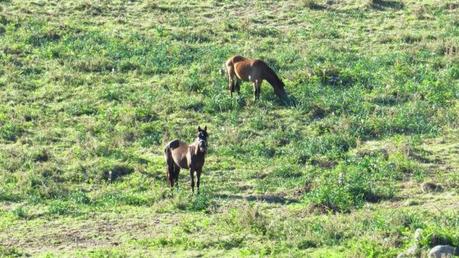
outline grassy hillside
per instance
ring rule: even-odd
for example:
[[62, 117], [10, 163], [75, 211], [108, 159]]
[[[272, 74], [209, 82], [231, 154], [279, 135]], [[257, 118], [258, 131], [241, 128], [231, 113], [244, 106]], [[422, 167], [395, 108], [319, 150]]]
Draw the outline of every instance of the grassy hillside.
[[[392, 257], [411, 246], [415, 229], [423, 228], [420, 245], [423, 252], [440, 243], [459, 246], [459, 7], [455, 0], [402, 0], [206, 1], [121, 0], [113, 1], [0, 0], [0, 256], [186, 256], [245, 256]], [[170, 190], [166, 184], [163, 145], [174, 137], [192, 142], [198, 125], [208, 125], [210, 148], [202, 178], [200, 195], [191, 195], [188, 171], [181, 171], [179, 190]], [[241, 96], [229, 98], [226, 78], [218, 73], [224, 61], [234, 54], [263, 59], [280, 75], [295, 105], [281, 105], [265, 81], [260, 102], [253, 102], [251, 84], [243, 83]], [[427, 181], [442, 185], [438, 191], [420, 186]]]

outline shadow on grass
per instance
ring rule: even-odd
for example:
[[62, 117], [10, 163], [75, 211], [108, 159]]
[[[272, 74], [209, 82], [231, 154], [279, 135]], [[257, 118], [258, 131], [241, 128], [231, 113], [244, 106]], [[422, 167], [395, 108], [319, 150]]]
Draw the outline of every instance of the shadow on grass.
[[216, 194], [215, 197], [220, 198], [234, 200], [243, 200], [250, 201], [265, 202], [273, 204], [285, 204], [296, 203], [300, 202], [297, 199], [287, 198], [277, 195], [249, 195], [245, 196], [229, 194]]
[[372, 0], [370, 5], [368, 6], [371, 8], [378, 10], [392, 9], [396, 10], [400, 10], [404, 8], [404, 4], [402, 2], [398, 1], [379, 0]]

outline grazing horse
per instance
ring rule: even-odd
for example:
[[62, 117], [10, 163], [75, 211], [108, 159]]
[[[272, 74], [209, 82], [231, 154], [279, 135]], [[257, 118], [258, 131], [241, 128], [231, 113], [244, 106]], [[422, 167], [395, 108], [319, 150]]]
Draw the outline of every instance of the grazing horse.
[[240, 85], [241, 81], [249, 81], [253, 83], [254, 100], [259, 99], [261, 85], [264, 80], [268, 81], [272, 86], [276, 95], [283, 101], [286, 101], [287, 95], [284, 89], [284, 84], [280, 78], [276, 74], [264, 61], [256, 59], [250, 59], [237, 55], [227, 60], [225, 64], [226, 71], [229, 82], [228, 88], [229, 86], [230, 96], [235, 90], [239, 95], [240, 91]]
[[189, 169], [190, 172], [192, 193], [194, 193], [195, 181], [195, 173], [196, 171], [197, 185], [197, 189], [199, 193], [201, 172], [205, 161], [205, 156], [207, 152], [207, 141], [208, 135], [207, 130], [207, 126], [202, 130], [198, 125], [198, 130], [197, 137], [192, 144], [188, 144], [177, 139], [168, 143], [165, 148], [165, 157], [167, 165], [167, 177], [171, 188], [176, 183], [178, 188], [178, 178], [180, 169]]

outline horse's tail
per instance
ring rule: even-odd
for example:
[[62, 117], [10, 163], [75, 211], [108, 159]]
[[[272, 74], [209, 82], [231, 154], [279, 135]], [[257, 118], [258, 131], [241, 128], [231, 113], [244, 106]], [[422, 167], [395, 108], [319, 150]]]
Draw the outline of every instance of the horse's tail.
[[283, 101], [287, 101], [287, 94], [284, 88], [284, 86], [285, 86], [283, 82], [277, 75], [266, 63], [262, 62], [263, 72], [263, 76], [272, 86], [276, 95]]
[[167, 179], [170, 185], [173, 186], [174, 174], [174, 163], [172, 155], [170, 143], [168, 144], [167, 144], [164, 150], [164, 155], [167, 165], [166, 171]]
[[172, 158], [172, 156], [169, 144], [167, 144], [164, 149], [164, 156], [166, 160], [166, 162], [168, 161], [171, 156]]

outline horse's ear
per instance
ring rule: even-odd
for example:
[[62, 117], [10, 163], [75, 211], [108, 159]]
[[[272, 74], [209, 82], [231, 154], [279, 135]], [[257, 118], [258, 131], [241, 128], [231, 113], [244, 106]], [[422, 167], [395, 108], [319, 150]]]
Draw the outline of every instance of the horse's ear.
[[207, 131], [207, 126], [205, 126], [204, 129], [204, 131], [208, 132]]
[[198, 127], [198, 131], [202, 131], [201, 127], [199, 125]]

